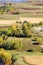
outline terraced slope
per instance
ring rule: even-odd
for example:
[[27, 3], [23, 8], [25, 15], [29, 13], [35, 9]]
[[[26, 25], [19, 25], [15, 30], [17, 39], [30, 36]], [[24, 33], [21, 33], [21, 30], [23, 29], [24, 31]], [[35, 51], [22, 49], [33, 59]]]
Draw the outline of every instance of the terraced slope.
[[41, 15], [39, 16], [43, 15], [43, 2], [30, 2], [26, 3], [22, 3], [22, 5], [20, 2], [19, 6], [20, 4], [19, 8], [21, 11], [21, 13], [31, 15], [38, 15], [36, 16]]

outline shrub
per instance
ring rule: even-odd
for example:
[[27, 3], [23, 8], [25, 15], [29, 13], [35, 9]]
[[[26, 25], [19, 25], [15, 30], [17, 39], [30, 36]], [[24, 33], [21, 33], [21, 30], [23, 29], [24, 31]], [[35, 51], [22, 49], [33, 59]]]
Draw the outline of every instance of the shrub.
[[3, 33], [1, 37], [3, 40], [7, 40], [8, 38], [8, 36], [4, 34]]
[[8, 39], [5, 45], [6, 49], [9, 50], [14, 49], [15, 42], [13, 40], [9, 40], [8, 42]]
[[2, 34], [2, 38], [4, 41], [5, 38], [5, 34]]
[[24, 45], [20, 42], [16, 42], [14, 46], [14, 49], [21, 50], [22, 50], [23, 46]]
[[25, 23], [23, 23], [23, 29], [25, 38], [26, 37], [31, 37], [31, 31], [27, 24]]
[[12, 27], [9, 27], [6, 31], [6, 35], [11, 36], [13, 35], [13, 31]]
[[2, 49], [0, 49], [0, 56], [3, 60], [5, 64], [6, 65], [10, 65], [12, 62], [11, 58], [12, 58], [11, 54], [8, 52]]

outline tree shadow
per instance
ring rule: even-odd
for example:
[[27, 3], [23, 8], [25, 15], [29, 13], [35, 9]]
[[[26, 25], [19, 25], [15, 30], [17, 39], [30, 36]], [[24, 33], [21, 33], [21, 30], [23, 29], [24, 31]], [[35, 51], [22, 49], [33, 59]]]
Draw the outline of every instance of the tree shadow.
[[0, 65], [5, 65], [5, 64], [2, 58], [0, 58]]

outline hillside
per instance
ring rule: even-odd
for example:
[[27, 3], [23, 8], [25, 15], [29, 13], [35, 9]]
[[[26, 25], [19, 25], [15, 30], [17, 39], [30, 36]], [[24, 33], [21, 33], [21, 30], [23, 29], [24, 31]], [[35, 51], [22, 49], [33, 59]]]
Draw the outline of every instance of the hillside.
[[[5, 19], [9, 20], [10, 19], [15, 20], [16, 18], [16, 20], [20, 18], [21, 17], [43, 17], [43, 2], [24, 2], [20, 3], [8, 3], [0, 4], [0, 16], [1, 14], [0, 19]], [[3, 17], [3, 15], [4, 15], [4, 16]], [[8, 16], [7, 17], [7, 15], [8, 15]], [[9, 17], [9, 18], [8, 19], [8, 17]]]
[[26, 3], [22, 3], [18, 4], [19, 8], [19, 11], [22, 11], [19, 13], [25, 14], [30, 16], [33, 15], [38, 15], [36, 16], [41, 15], [39, 16], [43, 15], [43, 2], [30, 2]]

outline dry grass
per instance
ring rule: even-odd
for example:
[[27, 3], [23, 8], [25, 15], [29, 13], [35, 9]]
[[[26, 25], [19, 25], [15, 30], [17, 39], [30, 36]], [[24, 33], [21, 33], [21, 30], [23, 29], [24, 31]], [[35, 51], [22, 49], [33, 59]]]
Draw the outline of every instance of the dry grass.
[[36, 56], [24, 56], [24, 61], [29, 64], [29, 63], [33, 65], [43, 65], [43, 56], [38, 56], [40, 55]]
[[17, 22], [15, 21], [22, 21], [23, 22], [25, 20], [31, 23], [36, 23], [43, 22], [43, 18], [30, 18], [20, 17], [19, 20], [0, 20], [0, 24], [13, 24]]
[[23, 21], [25, 20], [32, 23], [36, 23], [43, 22], [43, 18], [32, 18], [20, 17], [20, 20]]

